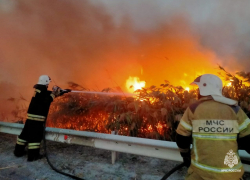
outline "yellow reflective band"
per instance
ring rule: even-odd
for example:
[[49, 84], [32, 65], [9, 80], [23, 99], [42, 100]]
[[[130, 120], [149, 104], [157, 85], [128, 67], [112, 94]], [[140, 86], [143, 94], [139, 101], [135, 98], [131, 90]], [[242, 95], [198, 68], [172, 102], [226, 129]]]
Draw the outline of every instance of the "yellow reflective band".
[[28, 146], [33, 146], [40, 145], [42, 143], [29, 143]]
[[192, 131], [192, 126], [187, 123], [183, 120], [181, 118], [180, 124], [186, 129], [190, 131]]
[[45, 119], [45, 116], [37, 115], [33, 114], [29, 114], [28, 112], [27, 116], [29, 117], [33, 117], [38, 118]]
[[37, 89], [35, 89], [36, 92], [41, 93], [41, 90]]
[[21, 142], [25, 142], [23, 143], [28, 142], [19, 138], [17, 138], [17, 141]]
[[40, 146], [30, 146], [32, 147], [28, 147], [28, 149], [40, 149]]
[[193, 133], [192, 137], [197, 139], [201, 139], [214, 140], [236, 140], [237, 138], [237, 134], [228, 135], [227, 133], [226, 135], [220, 134], [203, 134]]
[[31, 114], [27, 114], [27, 119], [32, 120], [41, 121], [45, 121], [45, 117], [43, 116]]
[[241, 125], [240, 123], [239, 130], [240, 132], [246, 128], [248, 128], [246, 127], [250, 124], [250, 120], [248, 117]]
[[37, 118], [28, 117], [26, 118], [30, 120], [41, 121], [46, 121], [43, 119]]
[[236, 166], [232, 168], [219, 168], [213, 167], [198, 163], [193, 160], [191, 161], [192, 165], [196, 166], [196, 167], [206, 171], [214, 172], [219, 173], [224, 173], [237, 172], [238, 169], [240, 171], [241, 166], [242, 168], [242, 164], [241, 162]]
[[55, 95], [54, 94], [50, 94], [50, 95], [53, 99], [54, 101]]
[[25, 143], [19, 142], [17, 141], [16, 143], [20, 145], [25, 145]]
[[198, 156], [196, 144], [196, 139], [193, 138], [193, 145], [195, 157], [195, 160], [198, 161]]

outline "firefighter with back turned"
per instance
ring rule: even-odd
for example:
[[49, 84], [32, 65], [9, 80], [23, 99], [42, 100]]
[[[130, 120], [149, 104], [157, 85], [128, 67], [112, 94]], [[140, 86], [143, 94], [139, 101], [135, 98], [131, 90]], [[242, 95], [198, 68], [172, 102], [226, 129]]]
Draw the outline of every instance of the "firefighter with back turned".
[[70, 92], [70, 90], [63, 90], [57, 86], [54, 86], [52, 91], [47, 90], [49, 84], [51, 80], [48, 75], [43, 75], [39, 77], [38, 83], [34, 87], [34, 94], [29, 105], [27, 115], [27, 119], [25, 123], [24, 127], [20, 135], [18, 136], [14, 152], [15, 157], [20, 157], [26, 154], [25, 147], [28, 146], [28, 161], [34, 161], [43, 157], [39, 152], [40, 150], [40, 146], [44, 131], [46, 119], [48, 114], [51, 102], [57, 97], [65, 93]]
[[[237, 101], [227, 98], [222, 95], [222, 91], [223, 85], [221, 80], [218, 76], [211, 74], [205, 74], [200, 76], [194, 80], [193, 85], [198, 85], [199, 89], [198, 101], [190, 105], [186, 110], [178, 126], [177, 131], [176, 141], [186, 166], [189, 167], [188, 172], [185, 178], [187, 180], [238, 180], [243, 178], [244, 171], [238, 152], [239, 148], [245, 150], [250, 154], [250, 120], [241, 108], [237, 105]], [[192, 142], [192, 149], [190, 149], [190, 145]]]

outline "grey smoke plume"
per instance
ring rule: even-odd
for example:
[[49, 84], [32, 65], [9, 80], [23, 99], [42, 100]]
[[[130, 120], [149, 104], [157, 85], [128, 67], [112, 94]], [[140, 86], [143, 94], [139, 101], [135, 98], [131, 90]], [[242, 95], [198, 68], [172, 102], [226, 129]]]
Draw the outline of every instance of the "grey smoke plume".
[[[200, 44], [205, 47], [210, 49], [218, 55], [222, 59], [224, 64], [228, 66], [231, 70], [235, 70], [230, 65], [232, 59], [236, 60], [238, 63], [242, 64], [242, 70], [249, 70], [250, 66], [249, 62], [250, 58], [250, 1], [246, 0], [239, 1], [229, 0], [212, 0], [208, 1], [204, 0], [191, 0], [187, 1], [177, 0], [173, 1], [167, 0], [158, 0], [154, 1], [148, 0], [129, 1], [119, 0], [94, 0], [95, 4], [104, 3], [106, 8], [115, 15], [119, 17], [128, 14], [132, 17], [134, 27], [143, 31], [151, 30], [159, 24], [164, 23], [168, 23], [174, 16], [181, 16], [186, 17], [194, 33], [200, 36]], [[185, 29], [181, 30], [185, 32]]]
[[[125, 81], [130, 76], [137, 76], [146, 81], [147, 85], [158, 84], [162, 83], [164, 79], [170, 80], [173, 84], [188, 83], [191, 79], [185, 79], [184, 74], [194, 78], [197, 72], [202, 73], [214, 68], [217, 62], [232, 71], [241, 70], [247, 71], [250, 67], [249, 62], [249, 50], [250, 44], [249, 37], [250, 2], [246, 0], [238, 1], [226, 0], [219, 1], [192, 0], [187, 2], [178, 0], [173, 1], [159, 0], [135, 0], [131, 1], [121, 0], [75, 0], [71, 1], [65, 0], [57, 0], [53, 1], [47, 0], [23, 0], [19, 1], [11, 0], [0, 0], [0, 98], [4, 99], [21, 94], [28, 99], [32, 96], [32, 86], [36, 83], [39, 76], [43, 74], [51, 75], [53, 83], [65, 88], [67, 81], [74, 81], [87, 88], [98, 90], [108, 87], [120, 86], [125, 90]], [[6, 82], [11, 90], [6, 91]]]

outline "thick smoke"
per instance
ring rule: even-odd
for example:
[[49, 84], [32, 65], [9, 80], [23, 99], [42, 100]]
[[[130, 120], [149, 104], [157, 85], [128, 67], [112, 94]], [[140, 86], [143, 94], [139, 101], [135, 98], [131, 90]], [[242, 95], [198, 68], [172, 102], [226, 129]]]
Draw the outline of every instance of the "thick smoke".
[[[137, 76], [146, 81], [147, 85], [158, 85], [166, 79], [175, 85], [186, 85], [200, 73], [216, 73], [216, 62], [234, 70], [243, 70], [249, 56], [248, 45], [245, 41], [239, 45], [243, 48], [236, 49], [233, 54], [227, 54], [227, 51], [220, 51], [221, 43], [218, 37], [224, 37], [227, 45], [228, 36], [230, 36], [232, 41], [238, 36], [224, 35], [223, 26], [208, 21], [209, 28], [202, 27], [205, 23], [187, 15], [190, 8], [183, 7], [183, 11], [174, 11], [181, 8], [180, 4], [169, 3], [166, 10], [161, 6], [164, 1], [156, 1], [149, 3], [143, 0], [138, 3], [132, 4], [121, 1], [111, 4], [105, 1], [59, 0], [52, 1], [48, 0], [24, 0], [20, 1], [8, 0], [0, 0], [0, 95], [1, 101], [10, 97], [19, 97], [20, 94], [29, 100], [32, 95], [32, 86], [37, 82], [39, 75], [48, 74], [52, 79], [52, 85], [56, 84], [64, 88], [67, 82], [72, 81], [80, 84], [86, 88], [99, 91], [107, 87], [114, 87], [119, 86], [126, 91], [125, 86], [126, 79], [130, 76]], [[213, 27], [217, 27], [215, 36], [209, 29]], [[232, 63], [225, 62], [224, 57], [228, 58]], [[235, 62], [241, 58], [240, 64]], [[157, 7], [161, 7], [158, 11]]]
[[[204, 0], [192, 0], [186, 1], [178, 0], [172, 1], [160, 0], [154, 1], [148, 0], [140, 1], [142, 0], [135, 1], [113, 0], [92, 0], [98, 4], [103, 2], [113, 15], [120, 16], [124, 14], [129, 14], [133, 19], [133, 26], [143, 31], [147, 31], [160, 24], [169, 22], [175, 15], [186, 17], [193, 33], [200, 37], [198, 41], [200, 45], [212, 51], [223, 61], [223, 65], [227, 66], [231, 71], [235, 71], [235, 64], [236, 64], [246, 71], [250, 69], [249, 58], [250, 60], [250, 27], [249, 23], [250, 15], [250, 2], [247, 0], [238, 1], [230, 0], [212, 0], [208, 1]], [[185, 29], [180, 30], [185, 32]]]

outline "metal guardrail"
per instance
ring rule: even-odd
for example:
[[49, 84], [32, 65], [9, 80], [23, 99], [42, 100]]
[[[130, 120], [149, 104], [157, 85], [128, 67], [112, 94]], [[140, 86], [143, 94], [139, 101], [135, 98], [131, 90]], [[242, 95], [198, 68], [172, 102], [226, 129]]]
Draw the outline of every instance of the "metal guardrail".
[[[74, 144], [88, 146], [96, 148], [118, 152], [128, 153], [138, 155], [152, 157], [169, 160], [178, 161], [182, 161], [182, 157], [181, 157], [177, 146], [175, 142], [156, 140], [141, 138], [131, 137], [109, 134], [97, 133], [82, 131], [70, 130], [66, 129], [52, 128], [46, 127], [46, 139], [52, 141], [70, 144]], [[24, 126], [23, 124], [0, 122], [0, 132], [5, 133], [16, 135], [20, 134]], [[250, 155], [244, 151], [239, 150], [239, 153], [241, 158], [246, 160], [250, 160]], [[250, 166], [244, 164], [244, 168], [246, 172], [250, 172]]]
[[[92, 147], [102, 149], [113, 151], [133, 154], [152, 157], [171, 160], [176, 161], [183, 161], [179, 153], [176, 143], [172, 142], [156, 140], [141, 138], [130, 137], [110, 134], [98, 133], [89, 132], [83, 131], [70, 130], [66, 129], [52, 128], [46, 127], [46, 139], [52, 141], [71, 144], [83, 145]], [[0, 132], [17, 135], [19, 135], [24, 126], [23, 124], [0, 122]]]

